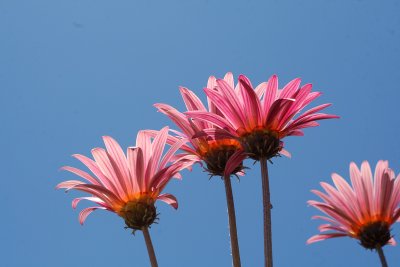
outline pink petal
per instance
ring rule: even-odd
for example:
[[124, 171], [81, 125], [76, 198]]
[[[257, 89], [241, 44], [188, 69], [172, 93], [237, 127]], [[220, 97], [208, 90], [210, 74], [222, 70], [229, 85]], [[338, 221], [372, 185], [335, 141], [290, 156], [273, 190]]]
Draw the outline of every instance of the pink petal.
[[232, 88], [235, 88], [234, 83], [234, 78], [232, 73], [231, 72], [227, 72], [229, 73], [226, 73], [223, 80], [227, 82], [226, 83]]
[[235, 108], [229, 100], [228, 100], [222, 95], [216, 91], [214, 90], [204, 89], [206, 90], [204, 90], [206, 94], [212, 101], [218, 109], [223, 115], [227, 120], [233, 124], [235, 128], [244, 127], [244, 122], [243, 117], [240, 111]]
[[267, 82], [264, 82], [260, 84], [254, 89], [256, 90], [254, 90], [259, 100], [260, 99], [261, 99], [263, 95], [264, 95], [266, 91], [268, 86]]
[[267, 119], [266, 116], [269, 112], [270, 108], [272, 104], [275, 100], [277, 95], [278, 87], [278, 77], [275, 75], [274, 75], [268, 80], [267, 85], [266, 92], [264, 96], [263, 103], [263, 108], [264, 118], [262, 119], [266, 120]]
[[60, 189], [62, 188], [66, 189], [66, 191], [70, 190], [72, 188], [77, 185], [85, 184], [84, 182], [77, 180], [68, 180], [70, 181], [66, 181], [59, 183], [56, 187], [56, 189]]
[[244, 112], [248, 115], [247, 120], [249, 123], [250, 128], [247, 130], [251, 130], [256, 127], [261, 125], [262, 123], [261, 105], [260, 100], [253, 89], [250, 85], [250, 82], [246, 76], [240, 74], [239, 79], [239, 83], [240, 87], [239, 87], [242, 93], [244, 104]]
[[75, 198], [72, 202], [72, 208], [75, 209], [80, 201], [83, 200], [88, 200], [94, 202], [103, 206], [106, 205], [105, 202], [100, 199], [101, 198], [95, 197], [78, 197], [80, 198]]
[[149, 181], [156, 171], [158, 167], [162, 154], [164, 150], [168, 134], [169, 127], [163, 127], [153, 141], [152, 146], [152, 154], [151, 159], [148, 163], [149, 165], [147, 168], [145, 176], [146, 182], [144, 183], [148, 184]]
[[190, 90], [184, 87], [180, 87], [180, 91], [183, 99], [185, 103], [187, 110], [197, 110], [206, 111], [206, 109], [202, 102], [197, 96], [196, 94], [195, 94]]
[[94, 210], [99, 209], [106, 210], [106, 208], [102, 207], [89, 207], [84, 209], [80, 212], [79, 217], [79, 222], [82, 226], [83, 225], [85, 221], [89, 214], [93, 212]]
[[315, 243], [316, 242], [321, 241], [332, 238], [341, 237], [347, 236], [347, 234], [339, 233], [332, 233], [330, 234], [319, 234], [312, 237], [307, 240], [307, 244]]
[[162, 194], [157, 197], [157, 199], [162, 201], [166, 203], [176, 209], [178, 209], [178, 203], [176, 197], [171, 194], [169, 194], [165, 193], [167, 194]]
[[96, 148], [91, 151], [97, 165], [100, 169], [110, 180], [117, 190], [117, 191], [113, 193], [119, 194], [117, 195], [122, 198], [127, 195], [125, 181], [124, 183], [124, 178], [117, 174], [111, 162], [108, 154], [104, 149], [100, 148]]
[[96, 162], [89, 158], [83, 155], [78, 154], [74, 154], [73, 157], [74, 157], [80, 161], [85, 165], [86, 165], [91, 172], [97, 177], [106, 188], [114, 192], [118, 192], [116, 188], [107, 176], [105, 176], [96, 163]]
[[301, 79], [299, 78], [297, 78], [291, 81], [283, 88], [281, 93], [280, 94], [280, 98], [292, 98], [293, 95], [299, 87], [301, 82]]
[[237, 150], [229, 159], [225, 167], [224, 173], [223, 175], [229, 179], [230, 175], [233, 174], [234, 170], [241, 164], [246, 157], [246, 156], [242, 150]]
[[191, 111], [189, 112], [185, 112], [188, 116], [194, 119], [197, 119], [206, 121], [211, 123], [219, 127], [219, 128], [226, 129], [231, 132], [235, 132], [235, 130], [227, 120], [215, 114], [206, 112], [196, 111]]
[[109, 161], [113, 164], [115, 161], [114, 171], [119, 173], [121, 177], [121, 185], [124, 189], [125, 192], [130, 193], [130, 191], [129, 191], [132, 187], [129, 177], [130, 177], [129, 169], [128, 169], [126, 156], [125, 155], [122, 149], [118, 143], [112, 138], [108, 136], [103, 136], [103, 140], [105, 144], [107, 151], [107, 152], [112, 159], [112, 160]]
[[93, 184], [100, 185], [102, 184], [98, 181], [98, 180], [87, 173], [79, 169], [73, 167], [67, 166], [65, 166], [60, 169], [65, 170], [75, 174], [83, 178], [89, 182]]
[[284, 149], [281, 149], [279, 153], [282, 155], [286, 156], [287, 158], [291, 158], [292, 156], [290, 152]]
[[[131, 192], [134, 193], [138, 192], [140, 191], [139, 180], [137, 161], [138, 160], [137, 158], [138, 148], [136, 147], [129, 147], [127, 150], [127, 159], [128, 165], [130, 172], [131, 176], [131, 186], [132, 184]], [[140, 182], [142, 178], [143, 177], [140, 177]]]

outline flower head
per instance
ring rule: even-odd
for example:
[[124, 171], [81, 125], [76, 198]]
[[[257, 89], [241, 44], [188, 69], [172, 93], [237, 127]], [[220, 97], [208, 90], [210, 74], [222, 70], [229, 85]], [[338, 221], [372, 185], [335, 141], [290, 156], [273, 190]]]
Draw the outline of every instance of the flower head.
[[127, 227], [137, 230], [147, 227], [153, 223], [157, 215], [154, 203], [158, 200], [163, 201], [177, 209], [178, 205], [176, 198], [170, 194], [160, 194], [172, 177], [180, 177], [178, 172], [194, 163], [187, 160], [178, 160], [168, 165], [175, 153], [183, 144], [185, 140], [176, 140], [162, 158], [168, 134], [168, 127], [165, 127], [155, 135], [154, 141], [142, 131], [138, 133], [135, 147], [128, 147], [126, 156], [116, 141], [108, 136], [103, 137], [106, 149], [100, 148], [91, 149], [94, 160], [79, 154], [72, 155], [83, 163], [94, 174], [92, 175], [82, 170], [68, 166], [61, 168], [81, 177], [87, 181], [72, 180], [63, 182], [57, 185], [56, 189], [63, 188], [68, 191], [73, 189], [92, 194], [88, 197], [75, 198], [71, 204], [74, 209], [81, 200], [90, 200], [98, 205], [83, 209], [79, 215], [79, 220], [82, 225], [88, 215], [96, 209], [108, 210], [116, 213], [124, 219]]
[[[187, 154], [188, 159], [199, 162], [204, 161], [206, 164], [206, 170], [212, 175], [217, 175], [221, 176], [239, 173], [240, 174], [243, 168], [242, 164], [244, 157], [242, 146], [236, 139], [230, 137], [226, 138], [217, 138], [205, 135], [198, 138], [191, 138], [202, 132], [204, 129], [215, 128], [213, 124], [207, 121], [193, 120], [173, 107], [166, 104], [157, 103], [155, 106], [159, 111], [165, 114], [179, 127], [182, 132], [174, 131], [177, 136], [170, 136], [168, 142], [176, 142], [177, 139], [183, 138], [190, 142], [191, 146], [184, 145], [182, 148]], [[208, 98], [208, 110], [199, 98], [189, 89], [181, 87], [180, 91], [185, 104], [188, 111], [209, 112], [216, 115], [223, 116], [220, 110]], [[207, 87], [214, 87], [216, 84], [216, 77], [210, 76]], [[232, 79], [230, 74], [227, 74], [224, 79], [228, 82]], [[151, 134], [152, 131], [147, 132]]]
[[318, 92], [311, 92], [312, 84], [307, 84], [300, 87], [301, 80], [297, 78], [288, 83], [283, 89], [278, 90], [278, 79], [275, 74], [266, 82], [262, 83], [254, 89], [249, 79], [243, 75], [239, 75], [239, 82], [235, 88], [232, 75], [228, 73], [229, 79], [220, 79], [216, 80], [215, 86], [209, 86], [205, 91], [209, 99], [214, 103], [220, 114], [201, 111], [190, 111], [185, 114], [192, 118], [211, 123], [217, 127], [206, 129], [196, 136], [209, 135], [218, 138], [232, 138], [238, 140], [251, 158], [258, 160], [263, 157], [269, 159], [280, 154], [290, 155], [283, 148], [282, 138], [293, 135], [299, 136], [303, 135], [302, 128], [318, 126], [317, 120], [333, 118], [338, 118], [338, 116], [321, 113], [317, 113], [331, 104], [324, 104], [310, 109], [299, 115], [302, 110], [322, 94]]
[[379, 161], [376, 166], [374, 177], [373, 177], [369, 163], [365, 160], [361, 166], [361, 171], [353, 161], [350, 165], [350, 176], [352, 185], [349, 185], [342, 177], [335, 173], [332, 176], [335, 187], [323, 182], [320, 184], [326, 193], [315, 190], [311, 191], [321, 198], [322, 202], [311, 200], [307, 203], [329, 216], [315, 216], [312, 218], [325, 220], [329, 224], [324, 224], [319, 227], [321, 233], [310, 238], [307, 243], [311, 243], [331, 238], [337, 237], [348, 236], [359, 240], [361, 245], [368, 249], [375, 249], [383, 246], [389, 243], [394, 245], [395, 242], [390, 233], [390, 227], [400, 218], [400, 211], [399, 207], [400, 201], [400, 174], [396, 178], [394, 173], [389, 167], [387, 161]]

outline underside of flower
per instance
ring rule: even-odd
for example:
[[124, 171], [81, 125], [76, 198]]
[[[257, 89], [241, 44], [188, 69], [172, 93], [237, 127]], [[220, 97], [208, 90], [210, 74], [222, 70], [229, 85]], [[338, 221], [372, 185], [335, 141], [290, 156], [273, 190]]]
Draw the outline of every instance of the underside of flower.
[[[223, 176], [227, 164], [232, 155], [241, 148], [240, 143], [233, 139], [223, 139], [219, 140], [214, 140], [206, 141], [199, 147], [198, 151], [202, 157], [203, 161], [207, 164], [206, 170], [213, 176]], [[233, 170], [232, 174], [235, 174], [243, 169], [243, 164], [241, 163]]]
[[136, 200], [130, 201], [126, 203], [126, 205], [117, 213], [125, 220], [126, 228], [131, 228], [134, 232], [137, 230], [141, 230], [145, 227], [149, 227], [157, 218], [157, 213], [155, 205], [154, 206], [155, 201], [152, 197], [146, 196], [142, 196]]
[[382, 247], [386, 245], [389, 241], [391, 239], [390, 228], [388, 223], [382, 221], [378, 221], [376, 222], [370, 223], [362, 227], [361, 228], [358, 237], [360, 241], [360, 244], [367, 249], [375, 249], [378, 247]]
[[259, 161], [261, 158], [270, 159], [273, 157], [278, 156], [283, 147], [283, 143], [280, 140], [277, 133], [275, 132], [264, 129], [256, 129], [251, 132], [241, 135], [240, 139], [244, 149], [250, 158]]

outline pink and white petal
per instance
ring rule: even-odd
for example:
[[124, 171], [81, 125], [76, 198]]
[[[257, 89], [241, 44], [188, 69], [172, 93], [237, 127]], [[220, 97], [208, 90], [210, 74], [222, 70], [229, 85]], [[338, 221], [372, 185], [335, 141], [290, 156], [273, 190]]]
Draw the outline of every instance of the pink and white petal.
[[[193, 134], [193, 130], [190, 124], [189, 125], [188, 117], [174, 108], [168, 105], [158, 103], [153, 105], [161, 112], [169, 117], [180, 129], [186, 135], [191, 135]], [[157, 130], [154, 135], [154, 131], [152, 137], [154, 137], [158, 134]], [[144, 130], [140, 132], [142, 132], [146, 133], [150, 130]]]
[[116, 168], [113, 169], [118, 169], [120, 173], [125, 179], [123, 179], [123, 186], [125, 189], [133, 187], [132, 186], [130, 182], [130, 179], [128, 179], [130, 176], [129, 170], [127, 164], [127, 159], [121, 147], [120, 146], [112, 137], [108, 136], [103, 136], [103, 140], [105, 144], [108, 153], [116, 164]]
[[145, 166], [148, 166], [148, 163], [151, 158], [152, 152], [153, 154], [151, 140], [145, 132], [141, 131], [139, 131], [137, 135], [136, 144], [136, 146], [141, 148], [142, 151], [143, 163], [144, 168], [148, 168]]
[[347, 234], [339, 233], [332, 233], [330, 234], [319, 234], [312, 237], [307, 240], [307, 244], [315, 243], [316, 242], [321, 241], [332, 238], [341, 237], [347, 236]]
[[167, 163], [171, 161], [171, 159], [180, 148], [186, 141], [187, 140], [180, 140], [173, 145], [170, 148], [165, 154], [162, 159], [159, 166], [159, 169], [161, 169], [165, 167]]
[[244, 105], [244, 112], [248, 115], [247, 119], [249, 128], [248, 129], [249, 131], [258, 126], [261, 126], [263, 122], [262, 119], [263, 119], [261, 111], [261, 105], [260, 98], [256, 94], [254, 90], [251, 86], [251, 84], [247, 77], [243, 75], [239, 75], [239, 88], [243, 97]]
[[304, 132], [303, 131], [298, 129], [299, 130], [293, 130], [286, 133], [285, 132], [285, 136], [304, 136]]
[[79, 217], [79, 222], [82, 226], [83, 225], [85, 221], [89, 214], [91, 214], [94, 210], [99, 209], [106, 210], [106, 208], [102, 207], [89, 207], [84, 209], [80, 212]]
[[348, 234], [347, 229], [341, 226], [337, 226], [329, 224], [323, 224], [318, 227], [318, 229], [320, 232], [335, 231], [341, 233]]
[[350, 171], [350, 177], [359, 207], [362, 214], [362, 218], [369, 218], [369, 215], [373, 212], [369, 210], [367, 204], [365, 200], [364, 193], [362, 178], [361, 173], [357, 166], [354, 162], [351, 162], [349, 167]]
[[146, 182], [145, 180], [146, 185], [157, 170], [162, 154], [164, 150], [168, 134], [169, 128], [165, 127], [160, 130], [159, 134], [155, 137], [152, 143], [152, 151], [151, 160], [148, 162], [149, 166], [147, 168], [145, 176]]
[[70, 180], [62, 182], [57, 185], [56, 184], [56, 189], [60, 189], [62, 188], [67, 190], [65, 191], [67, 191], [76, 186], [77, 185], [82, 185], [87, 184], [83, 182], [78, 180]]
[[176, 197], [171, 194], [166, 193], [158, 196], [157, 199], [162, 201], [166, 203], [176, 209], [178, 209], [178, 202], [176, 198]]
[[399, 206], [400, 202], [400, 174], [395, 178], [392, 195], [391, 202], [389, 205], [388, 210], [389, 214], [393, 214], [396, 208]]
[[119, 194], [117, 195], [122, 198], [127, 195], [125, 182], [123, 177], [119, 175], [117, 175], [116, 171], [112, 163], [111, 163], [109, 155], [104, 149], [100, 148], [95, 148], [91, 150], [91, 151], [97, 165], [103, 173], [105, 176], [109, 177], [110, 180], [117, 190], [117, 191], [113, 193]]
[[267, 82], [263, 82], [257, 86], [254, 90], [258, 98], [261, 100], [266, 91], [268, 85]]
[[363, 161], [361, 165], [361, 173], [362, 177], [363, 189], [365, 201], [368, 206], [367, 208], [370, 212], [370, 215], [372, 215], [374, 202], [374, 196], [373, 181], [372, 172], [369, 164], [367, 161]]
[[105, 176], [96, 163], [96, 162], [89, 158], [83, 155], [78, 154], [74, 154], [73, 157], [74, 157], [80, 161], [85, 165], [86, 165], [91, 172], [97, 177], [106, 188], [115, 192], [117, 191], [116, 187], [114, 186], [109, 177]]
[[138, 149], [140, 149], [141, 148], [133, 147], [128, 147], [127, 152], [127, 160], [130, 173], [131, 184], [132, 188], [131, 188], [130, 192], [135, 193], [140, 192], [140, 187], [138, 181], [138, 174], [137, 157]]
[[99, 198], [104, 201], [107, 205], [111, 207], [115, 205], [123, 205], [124, 203], [117, 195], [112, 192], [101, 186], [94, 185], [90, 184], [83, 184], [79, 185], [76, 185], [73, 187], [68, 190], [70, 190], [74, 189], [75, 190], [82, 191], [93, 195], [94, 196]]
[[355, 210], [353, 207], [352, 203], [349, 203], [343, 195], [333, 187], [325, 182], [320, 183], [323, 188], [328, 194], [331, 200], [332, 204], [333, 205], [343, 210], [346, 214], [348, 216], [354, 220], [355, 221], [359, 220], [358, 219], [357, 217], [354, 217]]
[[140, 191], [144, 191], [146, 190], [145, 179], [144, 174], [145, 176], [146, 168], [143, 154], [141, 146], [137, 148], [136, 161], [136, 177], [138, 185], [139, 185]]
[[201, 100], [200, 100], [196, 94], [190, 90], [184, 87], [180, 87], [180, 92], [181, 94], [187, 109], [190, 110], [199, 110], [206, 111], [206, 109], [204, 105]]
[[300, 78], [296, 78], [291, 81], [286, 85], [284, 87], [281, 92], [279, 97], [282, 99], [285, 98], [292, 98], [292, 97], [296, 92], [300, 85], [301, 81], [301, 79]]
[[287, 158], [291, 158], [292, 156], [290, 152], [285, 149], [282, 148], [279, 152], [279, 154], [286, 156]]
[[[179, 141], [179, 140], [186, 139], [187, 142], [189, 142], [189, 138], [183, 133], [176, 130], [170, 129], [170, 133], [171, 132], [177, 135], [177, 136], [168, 135], [166, 143], [169, 145], [172, 145]], [[159, 131], [151, 130], [143, 130], [144, 133], [153, 138], [157, 135]], [[182, 145], [181, 150], [191, 153], [193, 152], [193, 148], [187, 145]]]
[[226, 119], [215, 114], [206, 112], [196, 111], [192, 111], [190, 112], [185, 112], [188, 116], [194, 119], [197, 119], [206, 121], [211, 123], [222, 129], [226, 129], [234, 134], [236, 131]]
[[320, 92], [311, 92], [306, 98], [306, 99], [303, 104], [303, 106], [307, 106], [310, 103], [317, 98], [323, 94]]
[[295, 96], [295, 102], [288, 108], [287, 112], [284, 113], [282, 118], [280, 121], [279, 128], [283, 128], [296, 114], [300, 112], [300, 111], [303, 107], [303, 103], [307, 95], [311, 92], [312, 88], [312, 84], [307, 84], [302, 87], [302, 88], [298, 90], [296, 95]]
[[[224, 97], [226, 102], [230, 104], [232, 108], [232, 111], [235, 111], [238, 115], [242, 122], [246, 122], [246, 116], [244, 113], [243, 107], [239, 98], [232, 87], [227, 83], [223, 80], [219, 79], [217, 79], [217, 84]], [[219, 107], [222, 110], [218, 105], [218, 103], [214, 103]]]
[[331, 103], [325, 103], [327, 104], [323, 104], [310, 109], [306, 111], [300, 116], [296, 119], [300, 119], [312, 114], [320, 111], [332, 105]]
[[231, 72], [227, 72], [225, 75], [223, 80], [227, 81], [226, 82], [232, 89], [235, 88], [234, 82], [234, 78], [232, 73]]
[[86, 200], [91, 201], [102, 206], [104, 206], [107, 204], [104, 201], [97, 197], [78, 197], [80, 198], [75, 198], [72, 202], [72, 208], [75, 209], [76, 209], [76, 208], [78, 204], [81, 200]]
[[361, 213], [360, 208], [357, 204], [355, 193], [348, 183], [339, 175], [335, 173], [332, 174], [332, 179], [336, 187], [341, 193], [343, 196], [346, 202], [350, 204], [352, 208], [355, 212], [355, 216], [360, 217], [361, 217]]
[[292, 105], [295, 100], [293, 99], [278, 99], [272, 104], [270, 109], [266, 117], [266, 119], [265, 124], [273, 130], [280, 130], [276, 127], [278, 127], [280, 120], [281, 115], [286, 109]]
[[219, 139], [235, 139], [238, 137], [235, 135], [233, 135], [229, 132], [223, 129], [216, 128], [212, 128], [210, 129], [204, 129], [201, 131], [196, 133], [192, 138], [209, 137], [216, 140]]
[[390, 198], [391, 200], [394, 182], [390, 177], [388, 170], [383, 174], [381, 187], [380, 202], [379, 200], [380, 204], [379, 210], [381, 211], [380, 214], [385, 218], [391, 216], [391, 214], [388, 214], [389, 210]]
[[277, 96], [278, 88], [278, 78], [276, 75], [272, 75], [274, 76], [271, 76], [267, 83], [267, 86], [265, 94], [263, 100], [263, 109], [264, 121], [268, 118], [266, 117], [269, 112], [270, 108], [275, 100]]
[[68, 166], [64, 166], [60, 169], [67, 171], [68, 171], [77, 175], [83, 178], [89, 182], [93, 184], [100, 185], [101, 185], [101, 182], [94, 177], [93, 177], [86, 172], [76, 168]]
[[388, 242], [389, 245], [396, 246], [397, 244], [396, 240], [392, 237]]
[[[241, 111], [237, 110], [229, 100], [228, 100], [222, 95], [214, 90], [204, 89], [206, 90], [204, 90], [208, 98], [210, 98], [215, 105], [218, 109], [221, 114], [236, 128], [244, 127], [245, 123], [245, 121], [242, 116]], [[218, 113], [213, 113], [216, 114]]]
[[314, 207], [336, 220], [337, 222], [345, 227], [350, 228], [352, 224], [353, 225], [357, 223], [353, 219], [346, 215], [343, 211], [335, 209], [331, 205], [316, 201], [310, 200], [306, 202], [310, 205]]

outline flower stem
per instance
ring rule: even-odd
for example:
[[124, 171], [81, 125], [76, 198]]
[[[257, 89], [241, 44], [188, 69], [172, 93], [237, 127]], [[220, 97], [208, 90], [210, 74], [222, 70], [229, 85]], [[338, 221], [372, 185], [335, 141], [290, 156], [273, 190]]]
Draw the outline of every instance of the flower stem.
[[388, 266], [384, 253], [382, 249], [382, 247], [378, 246], [377, 245], [376, 249], [379, 255], [380, 260], [382, 265], [382, 267], [388, 267]]
[[152, 243], [150, 235], [148, 229], [148, 227], [143, 227], [142, 230], [147, 248], [151, 264], [152, 267], [158, 267], [158, 265], [156, 257]]
[[261, 171], [262, 187], [263, 203], [263, 207], [264, 229], [264, 245], [265, 267], [273, 267], [272, 248], [272, 239], [271, 208], [270, 197], [269, 182], [267, 160], [266, 158], [260, 158]]
[[226, 195], [228, 211], [229, 225], [231, 244], [232, 253], [233, 265], [235, 267], [240, 267], [241, 265], [239, 248], [237, 232], [235, 211], [234, 204], [230, 175], [227, 175], [223, 177], [225, 186]]

